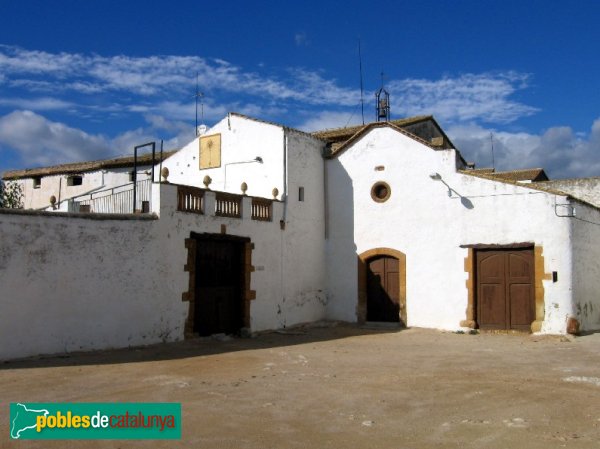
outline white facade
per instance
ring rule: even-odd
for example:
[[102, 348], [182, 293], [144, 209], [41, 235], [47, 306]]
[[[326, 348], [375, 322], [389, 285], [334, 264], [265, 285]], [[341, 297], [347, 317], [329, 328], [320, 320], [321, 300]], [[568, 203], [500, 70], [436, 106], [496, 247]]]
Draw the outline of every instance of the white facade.
[[[80, 172], [75, 174], [66, 174], [60, 173], [37, 177], [31, 177], [10, 181], [19, 183], [22, 187], [24, 202], [23, 207], [26, 209], [68, 211], [68, 204], [71, 199], [85, 196], [109, 189], [130, 184], [132, 167], [114, 168]], [[137, 178], [139, 182], [150, 178], [150, 166], [138, 168]], [[77, 177], [81, 177], [81, 184], [74, 186], [72, 180]], [[57, 200], [53, 208], [50, 200], [52, 196]], [[158, 179], [158, 174], [155, 174], [155, 179]]]
[[[329, 272], [329, 290], [332, 296], [328, 313], [332, 319], [356, 320], [357, 276], [357, 255], [371, 249], [384, 247], [398, 250], [406, 255], [406, 277], [407, 325], [456, 330], [466, 315], [467, 303], [466, 274], [464, 264], [468, 245], [505, 245], [527, 242], [543, 248], [546, 273], [556, 271], [561, 275], [558, 283], [544, 281], [546, 312], [542, 332], [565, 333], [568, 316], [574, 316], [572, 286], [572, 219], [556, 216], [554, 202], [568, 203], [567, 198], [528, 188], [472, 176], [456, 171], [457, 161], [455, 150], [434, 150], [395, 130], [386, 127], [373, 129], [338, 156], [328, 161], [329, 223], [330, 232], [327, 251]], [[374, 202], [370, 194], [372, 185], [378, 181], [388, 182], [392, 192], [388, 201], [382, 203]], [[442, 180], [433, 180], [430, 175], [438, 173]], [[587, 238], [596, 238], [600, 236], [596, 231]], [[377, 172], [374, 167], [385, 167]]]
[[[198, 234], [242, 238], [252, 244], [250, 288], [255, 298], [249, 301], [249, 327], [254, 332], [324, 319], [362, 321], [360, 256], [385, 249], [405, 256], [404, 300], [407, 325], [452, 330], [464, 329], [473, 317], [473, 249], [530, 245], [535, 251], [536, 332], [565, 334], [570, 319], [576, 319], [582, 330], [600, 329], [600, 249], [600, 210], [559, 191], [497, 179], [468, 170], [456, 149], [442, 149], [391, 124], [370, 124], [332, 151], [327, 142], [296, 130], [230, 113], [225, 119], [161, 163], [169, 170], [168, 184], [152, 184], [151, 215], [122, 217], [69, 215], [51, 217], [33, 213], [0, 213], [0, 283], [4, 291], [0, 307], [0, 336], [3, 341], [18, 335], [18, 344], [0, 347], [0, 359], [43, 353], [125, 346], [182, 339], [192, 310], [183, 299], [190, 283], [187, 240]], [[67, 192], [71, 197], [129, 180], [128, 168], [86, 172], [83, 185]], [[237, 219], [214, 214], [218, 192], [241, 193], [241, 184], [246, 183], [248, 196], [240, 197], [242, 214]], [[179, 195], [187, 186], [203, 188], [205, 175], [212, 179], [208, 190], [189, 190], [203, 196], [203, 213], [182, 212]], [[220, 136], [220, 165], [200, 170], [200, 139]], [[36, 204], [61, 186], [60, 176], [44, 178], [39, 189], [25, 188], [26, 206]], [[252, 197], [271, 199], [276, 188], [270, 222], [251, 219]], [[392, 190], [386, 201], [374, 201], [371, 188], [382, 181]]]

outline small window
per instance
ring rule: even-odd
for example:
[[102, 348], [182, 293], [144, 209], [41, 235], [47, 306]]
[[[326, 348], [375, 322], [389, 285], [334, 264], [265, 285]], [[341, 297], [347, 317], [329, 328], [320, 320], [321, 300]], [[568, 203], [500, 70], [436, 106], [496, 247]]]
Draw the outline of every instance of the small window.
[[82, 185], [83, 176], [69, 176], [67, 179], [67, 185], [70, 186], [77, 186]]
[[391, 195], [391, 190], [390, 186], [386, 183], [381, 181], [374, 184], [371, 190], [371, 195], [373, 200], [377, 202], [384, 202], [388, 200]]
[[34, 177], [33, 180], [33, 188], [36, 189], [40, 188], [41, 186], [41, 177]]
[[298, 196], [299, 201], [303, 202], [304, 200], [304, 187], [299, 187], [299, 191]]

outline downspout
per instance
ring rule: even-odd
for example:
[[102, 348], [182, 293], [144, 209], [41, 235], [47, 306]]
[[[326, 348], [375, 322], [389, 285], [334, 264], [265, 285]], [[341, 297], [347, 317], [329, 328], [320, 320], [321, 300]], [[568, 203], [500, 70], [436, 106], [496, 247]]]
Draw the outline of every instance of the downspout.
[[[279, 326], [285, 328], [287, 324], [286, 311], [285, 307], [286, 297], [285, 272], [285, 237], [282, 231], [280, 234], [280, 292], [282, 301], [278, 306], [278, 315]], [[287, 215], [288, 191], [287, 166], [288, 139], [284, 128], [283, 130], [283, 192], [282, 196], [283, 206], [283, 213], [282, 218], [280, 221], [280, 227], [281, 231], [285, 230]]]
[[323, 181], [324, 209], [323, 214], [324, 212], [324, 238], [327, 240], [329, 237], [329, 213], [328, 190], [328, 182], [327, 163], [327, 159], [325, 156], [325, 151], [322, 152], [323, 162]]
[[282, 195], [283, 203], [283, 216], [280, 222], [281, 230], [285, 229], [286, 222], [287, 218], [288, 194], [288, 181], [287, 164], [288, 142], [288, 138], [284, 128], [283, 133], [283, 197]]
[[58, 199], [58, 208], [60, 211], [61, 202], [61, 198], [62, 180], [62, 176], [60, 176], [59, 179]]

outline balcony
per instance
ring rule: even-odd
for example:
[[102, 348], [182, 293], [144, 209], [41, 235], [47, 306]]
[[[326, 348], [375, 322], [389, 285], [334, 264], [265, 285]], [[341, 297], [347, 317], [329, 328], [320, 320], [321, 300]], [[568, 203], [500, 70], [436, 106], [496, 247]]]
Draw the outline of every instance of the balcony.
[[187, 186], [177, 185], [177, 205], [176, 210], [180, 212], [231, 218], [242, 219], [248, 210], [249, 215], [252, 220], [269, 222], [273, 220], [273, 200], [264, 198], [252, 197], [224, 192], [216, 192], [205, 189]]

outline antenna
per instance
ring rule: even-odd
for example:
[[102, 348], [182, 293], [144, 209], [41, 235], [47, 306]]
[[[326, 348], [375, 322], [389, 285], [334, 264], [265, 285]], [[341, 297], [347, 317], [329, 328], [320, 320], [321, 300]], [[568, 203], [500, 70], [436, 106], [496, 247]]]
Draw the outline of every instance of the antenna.
[[204, 95], [202, 92], [199, 92], [198, 81], [198, 73], [197, 71], [196, 78], [196, 89], [194, 97], [195, 97], [195, 132], [197, 137], [199, 135], [198, 130], [198, 100], [200, 97], [201, 101], [201, 119], [202, 123], [204, 121], [203, 116], [203, 103], [202, 99]]
[[359, 66], [360, 74], [360, 96], [361, 106], [362, 122], [363, 126], [365, 124], [364, 117], [364, 99], [363, 78], [362, 64], [361, 47], [361, 41], [359, 37], [358, 42]]
[[492, 167], [494, 170], [495, 172], [495, 165], [494, 148], [493, 134], [491, 131], [490, 133], [491, 146], [492, 162]]

